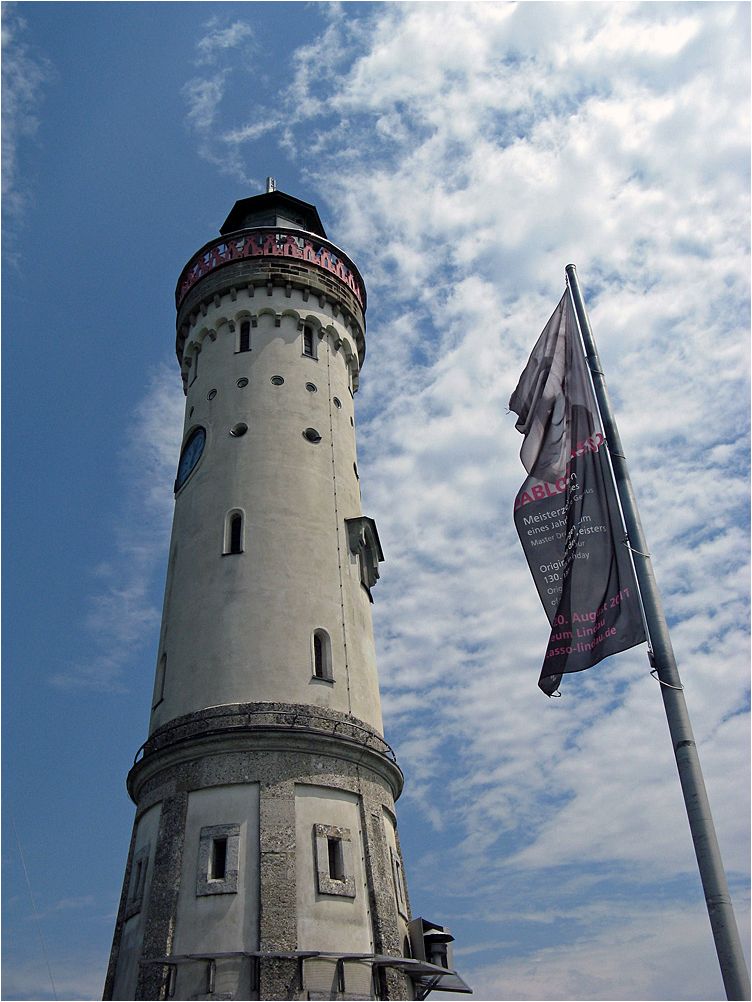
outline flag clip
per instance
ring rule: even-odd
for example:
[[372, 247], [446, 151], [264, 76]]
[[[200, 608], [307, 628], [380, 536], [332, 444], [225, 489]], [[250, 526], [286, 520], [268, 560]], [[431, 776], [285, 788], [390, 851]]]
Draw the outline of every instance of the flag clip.
[[658, 669], [654, 668], [650, 673], [653, 678], [662, 685], [675, 690], [680, 691], [685, 690], [683, 685], [676, 686], [666, 682], [658, 678]]
[[624, 541], [624, 545], [632, 552], [642, 556], [648, 559], [651, 559], [651, 554], [640, 551], [633, 547], [631, 545], [629, 541], [628, 536], [625, 536]]

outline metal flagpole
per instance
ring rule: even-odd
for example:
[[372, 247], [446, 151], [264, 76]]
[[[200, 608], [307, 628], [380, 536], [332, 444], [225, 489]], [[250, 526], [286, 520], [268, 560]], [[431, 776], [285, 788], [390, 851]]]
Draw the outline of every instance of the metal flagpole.
[[598, 354], [574, 266], [570, 263], [566, 268], [568, 283], [584, 343], [611, 460], [644, 610], [655, 670], [659, 681], [709, 915], [727, 998], [731, 1000], [749, 1000], [750, 983], [699, 761], [679, 674], [629, 474]]

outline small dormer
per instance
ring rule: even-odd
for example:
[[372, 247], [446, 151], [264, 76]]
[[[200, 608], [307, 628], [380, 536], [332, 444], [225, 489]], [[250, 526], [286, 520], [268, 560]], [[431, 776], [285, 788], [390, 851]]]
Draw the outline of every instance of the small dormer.
[[359, 516], [345, 519], [347, 529], [350, 552], [359, 557], [361, 583], [368, 594], [369, 599], [372, 603], [371, 589], [380, 577], [378, 564], [383, 561], [384, 557], [374, 519], [366, 516]]
[[326, 233], [315, 206], [280, 191], [272, 189], [262, 194], [238, 200], [220, 229], [220, 234], [225, 235], [240, 230], [264, 226], [275, 226], [288, 229], [302, 229], [316, 234], [326, 239]]

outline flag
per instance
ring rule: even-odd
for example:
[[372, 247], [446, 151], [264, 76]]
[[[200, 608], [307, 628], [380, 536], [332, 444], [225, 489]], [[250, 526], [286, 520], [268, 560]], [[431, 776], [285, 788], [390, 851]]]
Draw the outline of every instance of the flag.
[[588, 669], [606, 657], [646, 641], [636, 584], [607, 453], [607, 448], [570, 297], [565, 293], [537, 342], [508, 405], [518, 416], [516, 427], [524, 436], [520, 456], [528, 475], [513, 503], [515, 524], [539, 594], [552, 628], [538, 685], [549, 696], [557, 691], [563, 674]]

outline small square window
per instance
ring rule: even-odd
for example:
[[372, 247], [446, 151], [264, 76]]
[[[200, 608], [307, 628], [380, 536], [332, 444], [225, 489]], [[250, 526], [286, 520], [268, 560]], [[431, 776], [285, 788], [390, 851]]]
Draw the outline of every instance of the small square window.
[[316, 824], [313, 830], [318, 893], [355, 898], [355, 885], [352, 852], [352, 842], [350, 829], [336, 826]]
[[201, 896], [231, 893], [236, 893], [238, 888], [240, 824], [227, 824], [201, 828], [200, 835], [196, 887], [196, 895]]

